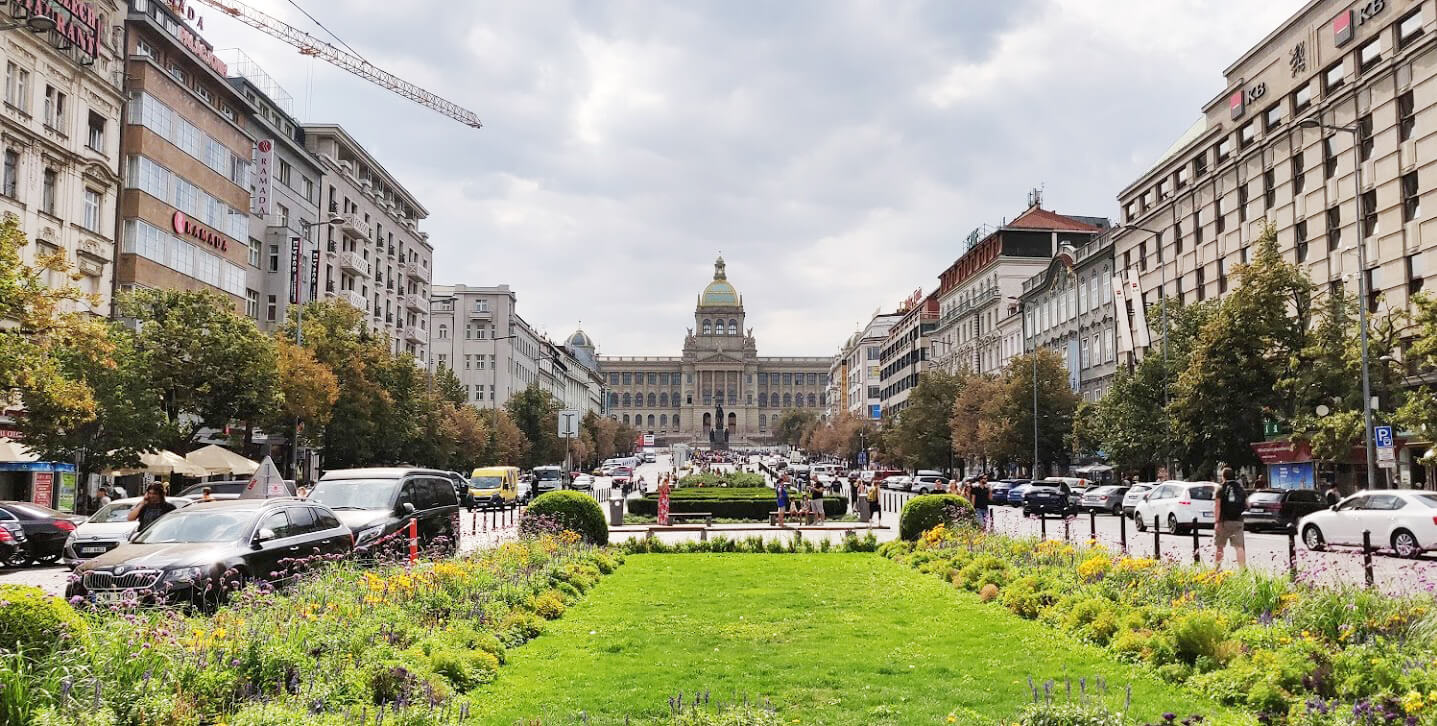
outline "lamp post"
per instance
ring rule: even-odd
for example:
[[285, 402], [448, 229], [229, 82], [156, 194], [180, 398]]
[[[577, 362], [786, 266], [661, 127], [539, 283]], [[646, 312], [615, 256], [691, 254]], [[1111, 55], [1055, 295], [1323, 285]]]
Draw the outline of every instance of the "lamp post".
[[1368, 486], [1373, 487], [1378, 484], [1372, 413], [1371, 381], [1368, 342], [1368, 313], [1367, 266], [1365, 247], [1366, 242], [1362, 216], [1362, 196], [1360, 144], [1360, 130], [1355, 126], [1334, 126], [1325, 124], [1320, 118], [1309, 118], [1300, 122], [1299, 126], [1305, 128], [1317, 128], [1324, 134], [1323, 143], [1327, 142], [1327, 131], [1345, 131], [1353, 137], [1354, 180], [1354, 220], [1356, 228], [1358, 259], [1359, 321], [1365, 448]]

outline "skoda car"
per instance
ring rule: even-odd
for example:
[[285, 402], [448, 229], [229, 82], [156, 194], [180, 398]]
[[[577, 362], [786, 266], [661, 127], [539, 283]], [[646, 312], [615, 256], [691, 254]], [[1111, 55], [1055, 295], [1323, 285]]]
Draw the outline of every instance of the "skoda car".
[[387, 549], [407, 540], [407, 529], [410, 521], [414, 519], [421, 550], [436, 546], [447, 551], [457, 550], [459, 531], [459, 502], [453, 485], [446, 472], [419, 468], [388, 467], [333, 470], [325, 473], [309, 495], [309, 500], [328, 506], [355, 532], [355, 546], [366, 552], [372, 552], [377, 545]]
[[[144, 501], [141, 496], [115, 500], [104, 506], [72, 532], [64, 544], [63, 564], [72, 569], [85, 561], [110, 551], [128, 540], [132, 533], [137, 530], [139, 522], [129, 520], [128, 515], [133, 508]], [[187, 506], [193, 501], [185, 497], [168, 497], [167, 501], [180, 509]]]
[[306, 557], [346, 555], [353, 548], [353, 534], [329, 508], [306, 500], [285, 497], [268, 499], [236, 499], [193, 504], [163, 516], [129, 542], [79, 565], [66, 590], [66, 598], [79, 597], [97, 605], [133, 600], [158, 604], [188, 604], [207, 609], [222, 602], [226, 593], [254, 580], [280, 584], [298, 574]]

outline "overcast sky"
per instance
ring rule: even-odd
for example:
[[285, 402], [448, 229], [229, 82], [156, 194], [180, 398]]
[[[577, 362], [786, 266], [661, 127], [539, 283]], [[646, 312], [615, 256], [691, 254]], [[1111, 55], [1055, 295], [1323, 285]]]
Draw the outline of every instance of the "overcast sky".
[[[1301, 0], [952, 0], [928, 2], [815, 0], [615, 1], [297, 0], [369, 61], [476, 112], [486, 126], [476, 132], [203, 8], [206, 36], [217, 48], [242, 47], [289, 91], [302, 121], [341, 123], [428, 208], [436, 284], [512, 285], [525, 320], [560, 341], [581, 322], [606, 355], [675, 355], [720, 250], [744, 303], [762, 355], [829, 355], [878, 308], [890, 308], [918, 287], [929, 293], [971, 229], [1021, 214], [1029, 188], [1043, 186], [1047, 209], [1113, 218], [1116, 193], [1152, 164], [1223, 88], [1222, 70], [1300, 7]], [[321, 36], [288, 0], [249, 0], [256, 7]]]

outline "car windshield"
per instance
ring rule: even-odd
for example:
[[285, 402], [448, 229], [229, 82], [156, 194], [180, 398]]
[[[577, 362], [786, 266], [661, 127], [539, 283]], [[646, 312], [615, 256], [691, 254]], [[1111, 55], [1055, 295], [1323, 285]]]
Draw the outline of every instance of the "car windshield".
[[1277, 502], [1281, 500], [1282, 496], [1282, 492], [1255, 492], [1249, 496], [1249, 503], [1264, 503]]
[[320, 503], [334, 510], [385, 510], [391, 507], [394, 493], [400, 482], [398, 479], [342, 479], [340, 480], [321, 480], [310, 494], [309, 499]]
[[1214, 499], [1215, 488], [1210, 486], [1193, 487], [1189, 491], [1190, 495], [1193, 500], [1210, 501]]
[[1437, 494], [1429, 493], [1413, 495], [1414, 500], [1431, 508], [1437, 508]]
[[99, 510], [86, 521], [89, 523], [117, 523], [127, 521], [128, 512], [135, 506], [135, 503], [111, 503], [103, 507]]
[[551, 469], [549, 470], [535, 470], [535, 474], [538, 479], [543, 480], [556, 479], [560, 478], [560, 471]]
[[468, 481], [472, 487], [480, 489], [496, 489], [501, 487], [502, 479], [497, 476], [475, 476]]
[[150, 544], [220, 542], [237, 540], [247, 534], [254, 515], [254, 510], [226, 510], [222, 511], [178, 511], [163, 516], [135, 539], [136, 543]]
[[1109, 494], [1115, 491], [1117, 487], [1109, 486], [1101, 486], [1090, 489], [1088, 493], [1095, 494]]

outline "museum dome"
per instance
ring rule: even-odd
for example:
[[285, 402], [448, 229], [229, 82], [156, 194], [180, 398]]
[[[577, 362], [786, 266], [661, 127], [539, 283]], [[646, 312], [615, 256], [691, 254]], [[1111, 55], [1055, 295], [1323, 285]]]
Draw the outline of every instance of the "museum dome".
[[737, 307], [741, 305], [741, 299], [733, 285], [726, 280], [726, 265], [721, 256], [716, 259], [714, 278], [706, 287], [700, 296], [699, 307]]
[[584, 331], [580, 328], [575, 331], [567, 340], [567, 345], [574, 348], [592, 348], [596, 347]]

